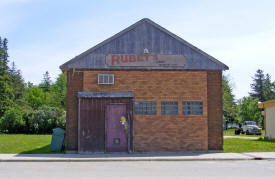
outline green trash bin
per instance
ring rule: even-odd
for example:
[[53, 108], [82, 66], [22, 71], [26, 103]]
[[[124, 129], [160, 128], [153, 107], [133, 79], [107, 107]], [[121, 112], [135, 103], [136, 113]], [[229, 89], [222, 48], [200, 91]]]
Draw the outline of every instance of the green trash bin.
[[60, 152], [62, 150], [62, 146], [64, 141], [65, 134], [65, 130], [64, 130], [60, 128], [57, 128], [53, 129], [52, 141], [51, 142], [50, 151], [55, 152]]

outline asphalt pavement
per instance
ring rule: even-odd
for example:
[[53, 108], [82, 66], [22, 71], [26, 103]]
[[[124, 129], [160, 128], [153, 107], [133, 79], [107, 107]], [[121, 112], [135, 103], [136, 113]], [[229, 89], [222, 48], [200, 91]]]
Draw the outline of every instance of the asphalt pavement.
[[239, 178], [243, 179], [247, 178], [251, 179], [256, 178], [275, 178], [275, 160], [253, 160], [223, 161], [217, 161], [213, 160], [211, 161], [138, 161], [140, 162], [132, 161], [108, 162], [51, 162], [53, 163], [45, 162], [0, 162], [0, 178], [6, 179], [21, 178], [33, 179], [48, 178], [57, 178], [74, 179], [79, 178], [114, 179], [118, 178], [123, 179], [164, 179], [197, 178]]

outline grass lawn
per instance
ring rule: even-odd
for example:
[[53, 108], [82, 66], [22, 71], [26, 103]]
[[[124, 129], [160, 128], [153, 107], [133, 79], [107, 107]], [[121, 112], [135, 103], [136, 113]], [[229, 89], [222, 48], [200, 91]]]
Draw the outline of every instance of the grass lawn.
[[248, 135], [244, 134], [236, 135], [235, 133], [235, 129], [227, 129], [229, 130], [224, 130], [223, 133], [224, 136], [238, 136], [253, 137], [260, 137], [264, 138], [265, 131], [263, 129], [262, 131], [262, 135]]
[[24, 154], [30, 153], [34, 154], [41, 153], [52, 153], [50, 151], [51, 135], [36, 135], [16, 134], [0, 134], [0, 153], [26, 153]]
[[266, 140], [260, 139], [256, 140], [248, 139], [227, 138], [225, 140], [224, 138], [224, 143], [223, 148], [224, 146], [224, 152], [234, 152], [238, 153], [245, 152], [275, 152], [275, 140]]
[[[20, 153], [29, 154], [48, 153], [52, 153], [50, 151], [51, 135], [35, 135], [15, 134], [17, 135], [9, 134], [0, 134], [0, 153]], [[268, 152], [272, 151], [275, 152], [275, 140], [271, 141], [261, 139], [257, 140], [247, 139], [228, 138], [224, 139], [224, 152], [235, 152], [239, 153], [244, 152]]]

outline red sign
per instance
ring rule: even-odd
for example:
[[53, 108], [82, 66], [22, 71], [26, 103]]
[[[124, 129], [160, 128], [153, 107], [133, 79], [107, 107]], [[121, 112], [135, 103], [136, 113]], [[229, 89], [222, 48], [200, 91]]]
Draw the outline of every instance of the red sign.
[[185, 57], [182, 55], [166, 55], [148, 54], [110, 54], [106, 56], [106, 64], [109, 66], [157, 66], [155, 67], [162, 66], [184, 66], [186, 63]]

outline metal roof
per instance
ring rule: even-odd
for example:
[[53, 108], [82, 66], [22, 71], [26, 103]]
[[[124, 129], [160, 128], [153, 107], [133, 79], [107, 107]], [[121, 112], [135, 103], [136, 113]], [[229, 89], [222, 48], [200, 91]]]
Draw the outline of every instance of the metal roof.
[[[69, 61], [60, 66], [61, 69], [186, 69], [219, 70], [228, 70], [229, 68], [224, 64], [176, 35], [167, 30], [151, 20], [147, 18], [144, 18], [113, 36], [75, 57]], [[186, 59], [186, 64], [184, 67], [180, 66], [166, 67], [110, 67], [105, 64], [105, 59], [108, 54], [143, 54], [145, 48], [148, 49], [150, 54], [183, 55]]]

